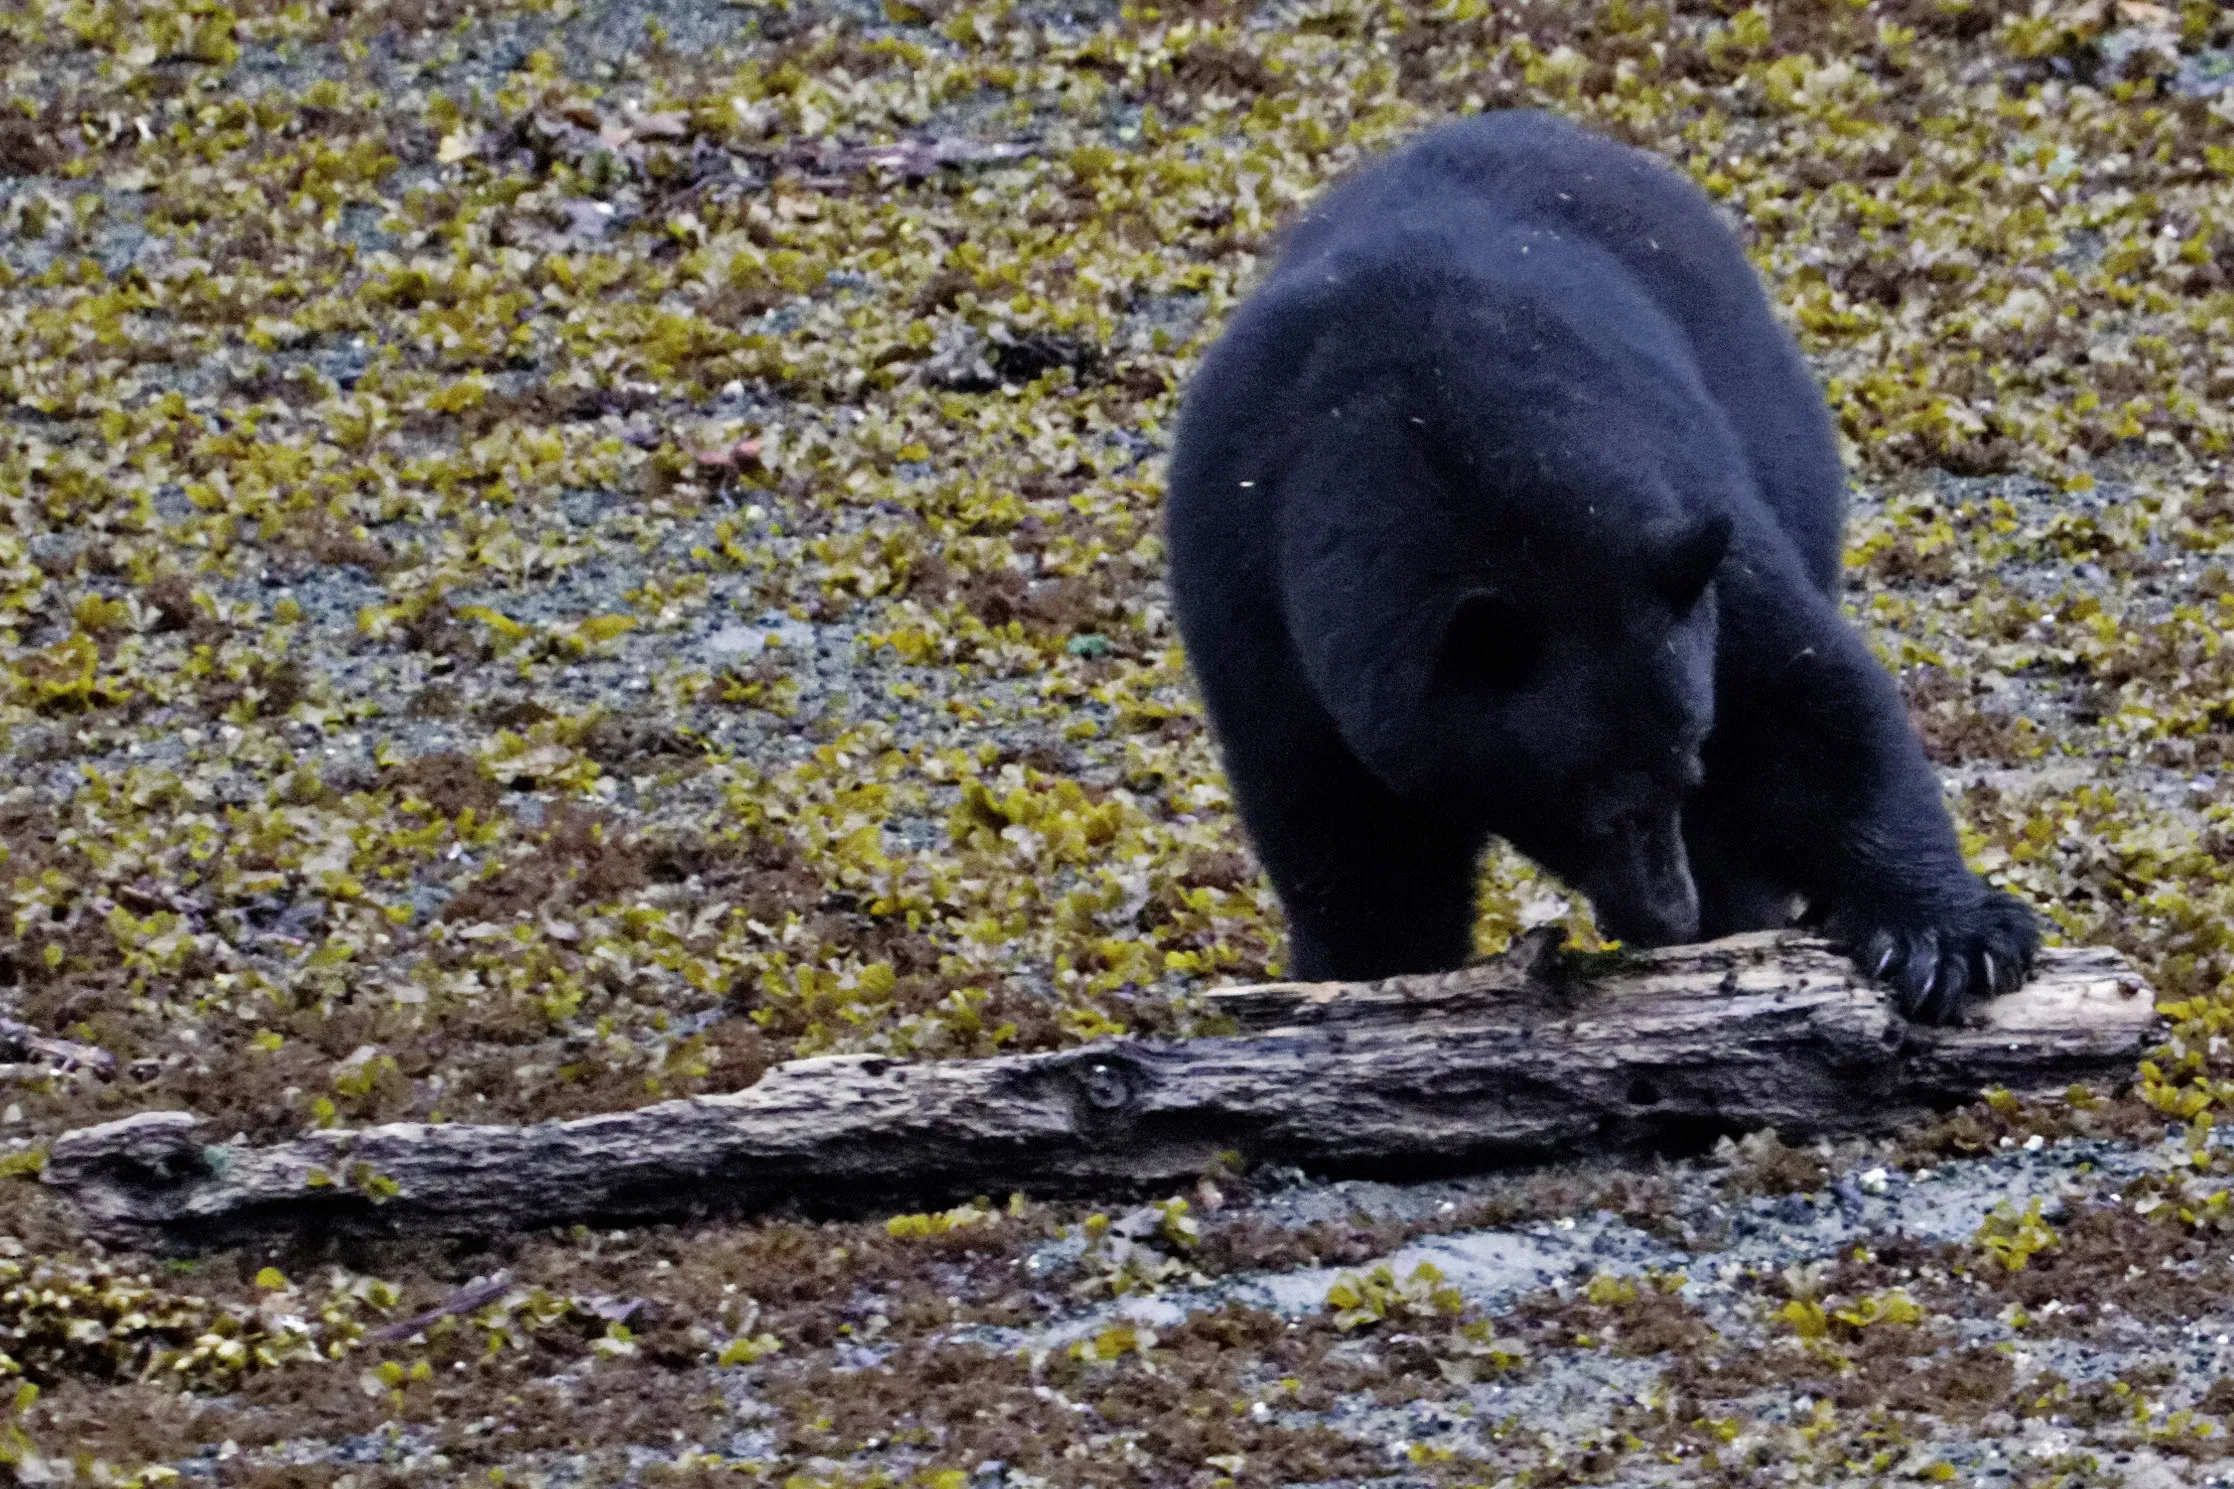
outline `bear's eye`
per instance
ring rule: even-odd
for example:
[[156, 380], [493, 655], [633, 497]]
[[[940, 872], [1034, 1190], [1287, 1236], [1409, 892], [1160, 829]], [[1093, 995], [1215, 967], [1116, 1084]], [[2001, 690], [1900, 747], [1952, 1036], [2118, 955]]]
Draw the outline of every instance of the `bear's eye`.
[[1540, 650], [1540, 636], [1534, 622], [1511, 602], [1492, 594], [1478, 592], [1464, 597], [1456, 606], [1447, 627], [1437, 670], [1438, 690], [1448, 693], [1507, 691], [1520, 687], [1534, 670]]

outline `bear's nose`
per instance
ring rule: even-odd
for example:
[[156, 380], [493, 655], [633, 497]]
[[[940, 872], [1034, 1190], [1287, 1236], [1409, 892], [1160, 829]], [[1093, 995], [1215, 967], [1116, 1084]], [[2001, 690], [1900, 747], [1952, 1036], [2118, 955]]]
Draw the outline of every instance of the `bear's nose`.
[[1652, 907], [1649, 940], [1639, 937], [1639, 944], [1655, 946], [1678, 945], [1688, 943], [1697, 937], [1699, 922], [1699, 911], [1695, 888], [1686, 872], [1680, 897]]
[[1620, 866], [1612, 881], [1590, 896], [1607, 930], [1624, 942], [1648, 947], [1686, 943], [1696, 937], [1699, 925], [1699, 900], [1681, 833], [1679, 816], [1673, 812], [1633, 822], [1613, 860]]
[[1645, 855], [1649, 899], [1661, 938], [1659, 944], [1680, 944], [1696, 938], [1699, 922], [1699, 898], [1677, 818], [1672, 817], [1654, 826]]

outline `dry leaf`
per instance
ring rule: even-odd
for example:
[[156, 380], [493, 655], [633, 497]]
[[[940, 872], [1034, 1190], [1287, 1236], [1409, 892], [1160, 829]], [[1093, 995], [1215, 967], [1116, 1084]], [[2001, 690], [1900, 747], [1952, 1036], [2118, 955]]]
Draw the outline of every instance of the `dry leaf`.
[[704, 466], [720, 468], [731, 468], [757, 458], [761, 450], [761, 442], [754, 438], [747, 438], [727, 447], [697, 452], [695, 458], [697, 463]]
[[681, 113], [663, 112], [633, 116], [628, 126], [636, 137], [678, 139], [687, 134], [687, 117]]

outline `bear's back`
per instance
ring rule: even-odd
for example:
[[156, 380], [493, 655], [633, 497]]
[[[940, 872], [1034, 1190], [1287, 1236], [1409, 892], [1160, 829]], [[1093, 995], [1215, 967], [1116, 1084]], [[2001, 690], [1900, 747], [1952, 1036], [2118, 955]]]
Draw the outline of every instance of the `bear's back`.
[[1330, 192], [1291, 226], [1266, 289], [1311, 272], [1329, 255], [1347, 256], [1400, 223], [1448, 217], [1475, 234], [1499, 224], [1571, 235], [1610, 256], [1687, 339], [1700, 379], [1743, 445], [1757, 489], [1823, 592], [1836, 595], [1841, 571], [1844, 484], [1829, 416], [1820, 389], [1767, 303], [1759, 278], [1710, 200], [1692, 184], [1651, 156], [1539, 111], [1510, 111], [1479, 116], [1439, 127]]

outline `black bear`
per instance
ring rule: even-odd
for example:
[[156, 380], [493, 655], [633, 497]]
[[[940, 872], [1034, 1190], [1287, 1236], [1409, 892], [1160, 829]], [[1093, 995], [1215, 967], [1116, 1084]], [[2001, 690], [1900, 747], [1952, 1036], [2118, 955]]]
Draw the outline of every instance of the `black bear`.
[[1288, 915], [1294, 976], [1353, 980], [1456, 967], [1468, 956], [1479, 854], [1495, 834], [1587, 896], [1607, 932], [1631, 944], [1665, 944], [1787, 924], [1799, 912], [1889, 985], [1910, 1018], [1941, 1023], [2024, 980], [2038, 946], [2031, 912], [1972, 876], [1899, 693], [1838, 610], [1844, 485], [1825, 402], [1734, 237], [1703, 193], [1652, 157], [1542, 113], [1514, 111], [1443, 125], [1329, 193], [1290, 230], [1275, 266], [1191, 379], [1171, 456], [1166, 529], [1174, 610], [1247, 831]]

